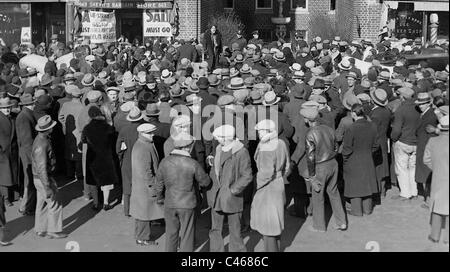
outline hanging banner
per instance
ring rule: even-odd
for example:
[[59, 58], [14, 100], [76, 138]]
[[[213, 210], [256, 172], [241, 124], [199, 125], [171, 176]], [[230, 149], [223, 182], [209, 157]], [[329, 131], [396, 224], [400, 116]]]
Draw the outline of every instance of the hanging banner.
[[31, 27], [22, 27], [21, 32], [21, 44], [31, 44]]
[[143, 14], [143, 27], [144, 37], [172, 37], [172, 27], [170, 23], [171, 18], [170, 17], [170, 10], [146, 10]]
[[83, 14], [82, 23], [82, 36], [86, 36], [90, 38], [91, 43], [101, 43], [116, 42], [116, 23], [115, 12], [106, 12], [88, 11]]

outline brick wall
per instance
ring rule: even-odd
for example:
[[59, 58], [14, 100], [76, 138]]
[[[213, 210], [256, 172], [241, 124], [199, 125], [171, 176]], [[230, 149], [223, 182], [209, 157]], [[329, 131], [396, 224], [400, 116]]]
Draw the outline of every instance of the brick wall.
[[180, 16], [179, 20], [180, 24], [180, 35], [176, 38], [183, 39], [188, 39], [194, 37], [199, 38], [201, 31], [201, 5], [203, 1], [197, 0], [177, 0], [174, 2], [178, 3]]
[[340, 36], [344, 40], [353, 40], [353, 33], [356, 16], [355, 15], [354, 0], [337, 0], [336, 3], [336, 36]]
[[328, 0], [308, 0], [308, 7], [307, 11], [301, 10], [295, 14], [295, 30], [307, 30], [307, 40], [310, 41], [316, 36], [320, 36], [324, 39], [330, 39], [333, 33], [332, 29], [326, 29], [326, 32], [323, 26], [322, 28], [324, 30], [320, 30], [317, 24], [317, 17], [321, 17], [320, 24], [324, 22], [322, 20], [326, 20], [330, 25], [334, 29], [336, 22], [335, 14], [330, 12], [330, 8], [331, 2]]
[[[378, 34], [379, 33], [381, 16], [384, 6], [379, 1], [373, 0], [354, 0], [354, 12], [355, 10], [353, 33], [353, 38], [357, 38], [370, 39], [374, 41], [377, 40]], [[359, 20], [360, 29], [360, 37], [358, 34], [358, 20]], [[358, 18], [357, 21], [356, 15]]]

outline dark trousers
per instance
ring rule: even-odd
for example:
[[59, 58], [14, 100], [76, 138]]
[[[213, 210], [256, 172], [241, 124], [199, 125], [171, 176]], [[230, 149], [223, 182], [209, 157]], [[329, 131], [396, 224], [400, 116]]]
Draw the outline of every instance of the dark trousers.
[[74, 178], [72, 177], [76, 177], [78, 181], [79, 180], [83, 180], [83, 175], [82, 160], [66, 160], [66, 171], [67, 177]]
[[369, 215], [371, 214], [373, 209], [372, 196], [367, 196], [369, 197], [357, 198], [352, 198], [350, 199], [351, 203], [351, 211], [353, 215], [358, 216]]
[[263, 236], [265, 252], [279, 252], [280, 250], [280, 236]]
[[195, 223], [194, 225], [195, 209], [187, 209], [165, 208], [166, 239], [166, 252], [177, 252], [178, 242], [180, 237], [180, 252], [194, 252], [194, 243]]
[[145, 221], [137, 219], [135, 219], [135, 238], [136, 240], [145, 241], [149, 241], [150, 239], [151, 232], [150, 225], [150, 221]]
[[128, 195], [124, 194], [123, 197], [124, 213], [125, 216], [129, 216], [130, 200], [131, 195]]
[[338, 188], [337, 179], [338, 181], [338, 165], [335, 159], [329, 161], [317, 164], [316, 167], [316, 177], [320, 182], [322, 186], [320, 192], [312, 191], [313, 215], [313, 227], [318, 230], [326, 230], [325, 209], [325, 192], [326, 192], [330, 201], [333, 212], [333, 215], [335, 219], [335, 223], [339, 226], [346, 224], [345, 217], [345, 213], [343, 208], [340, 194]]
[[1, 192], [0, 193], [0, 242], [4, 242], [4, 229], [6, 225], [5, 210], [4, 202], [4, 198]]
[[225, 213], [216, 211], [212, 208], [211, 214], [212, 224], [211, 229], [209, 233], [210, 241], [210, 252], [224, 252], [224, 240], [222, 234], [223, 226], [223, 222], [226, 215], [228, 220], [229, 230], [229, 252], [245, 252], [247, 251], [243, 240], [241, 234], [241, 224], [242, 212], [236, 213]]
[[10, 187], [6, 186], [0, 185], [0, 195], [4, 196], [3, 197], [2, 202], [3, 200], [2, 204], [3, 203], [5, 202], [3, 201], [9, 200], [11, 202], [12, 202], [9, 196], [11, 191]]
[[34, 212], [36, 208], [36, 189], [34, 185], [32, 170], [32, 166], [30, 162], [30, 164], [26, 164], [22, 161], [24, 177], [24, 188], [22, 200], [20, 204], [19, 211], [28, 212]]

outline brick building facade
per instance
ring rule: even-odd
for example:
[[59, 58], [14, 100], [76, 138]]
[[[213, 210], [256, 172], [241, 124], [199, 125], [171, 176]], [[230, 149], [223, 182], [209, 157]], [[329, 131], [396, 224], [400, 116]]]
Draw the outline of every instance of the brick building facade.
[[289, 18], [290, 22], [286, 25], [287, 33], [285, 40], [289, 40], [295, 30], [303, 31], [306, 39], [310, 41], [316, 36], [320, 36], [324, 39], [331, 39], [337, 35], [348, 41], [358, 38], [377, 40], [380, 29], [388, 22], [393, 33], [399, 36], [403, 34], [411, 37], [415, 35], [422, 36], [427, 41], [430, 13], [437, 13], [441, 21], [439, 25], [439, 34], [448, 37], [448, 0], [403, 0], [397, 1], [375, 0], [27, 0], [23, 1], [15, 0], [0, 0], [0, 17], [5, 23], [0, 25], [0, 32], [7, 40], [16, 41], [20, 38], [21, 27], [32, 26], [33, 43], [47, 41], [52, 34], [59, 34], [66, 37], [66, 41], [72, 40], [71, 33], [74, 25], [73, 18], [74, 8], [80, 8], [86, 10], [115, 11], [117, 22], [117, 36], [124, 33], [131, 42], [135, 37], [142, 41], [143, 31], [143, 13], [149, 10], [160, 12], [169, 12], [173, 7], [177, 9], [179, 31], [176, 38], [184, 39], [193, 38], [198, 38], [207, 30], [210, 19], [217, 14], [233, 11], [240, 19], [245, 27], [246, 38], [251, 38], [250, 33], [254, 30], [259, 29], [261, 38], [267, 41], [276, 40], [275, 25], [272, 21], [272, 17], [279, 17], [281, 2], [282, 6], [282, 17]]

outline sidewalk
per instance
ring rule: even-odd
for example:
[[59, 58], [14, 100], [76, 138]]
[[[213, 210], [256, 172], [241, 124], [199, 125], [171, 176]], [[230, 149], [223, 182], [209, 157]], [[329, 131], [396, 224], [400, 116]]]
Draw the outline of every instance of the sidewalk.
[[[408, 203], [389, 199], [398, 192], [394, 189], [389, 192], [382, 205], [376, 207], [372, 215], [361, 218], [349, 217], [349, 227], [346, 233], [332, 229], [333, 219], [330, 220], [328, 233], [316, 233], [309, 231], [308, 227], [312, 224], [312, 218], [303, 219], [285, 215], [285, 230], [282, 236], [282, 250], [290, 252], [307, 252], [328, 251], [347, 252], [351, 251], [368, 252], [379, 249], [379, 251], [436, 252], [449, 252], [449, 247], [442, 244], [435, 245], [427, 240], [429, 212], [419, 206], [423, 201], [419, 200]], [[85, 200], [81, 197], [81, 185], [73, 183], [61, 189], [65, 204], [64, 211], [64, 231], [70, 235], [67, 239], [53, 240], [37, 237], [33, 232], [34, 217], [23, 217], [19, 215], [17, 201], [13, 207], [7, 207], [7, 237], [14, 244], [8, 247], [0, 247], [0, 252], [43, 251], [54, 251], [67, 252], [71, 251], [71, 245], [79, 246], [79, 250], [83, 252], [97, 252], [101, 251], [112, 252], [122, 251], [131, 252], [163, 252], [165, 238], [163, 226], [152, 226], [152, 236], [156, 237], [159, 245], [155, 247], [143, 247], [135, 245], [134, 234], [134, 220], [123, 216], [122, 206], [118, 205], [112, 210], [95, 213], [91, 208], [92, 203]], [[209, 228], [209, 210], [204, 210], [202, 215], [198, 221], [196, 237], [196, 251], [205, 252], [209, 250], [208, 232]], [[249, 251], [263, 252], [263, 245], [260, 234], [250, 231], [243, 236]], [[228, 235], [224, 241], [228, 243]]]

